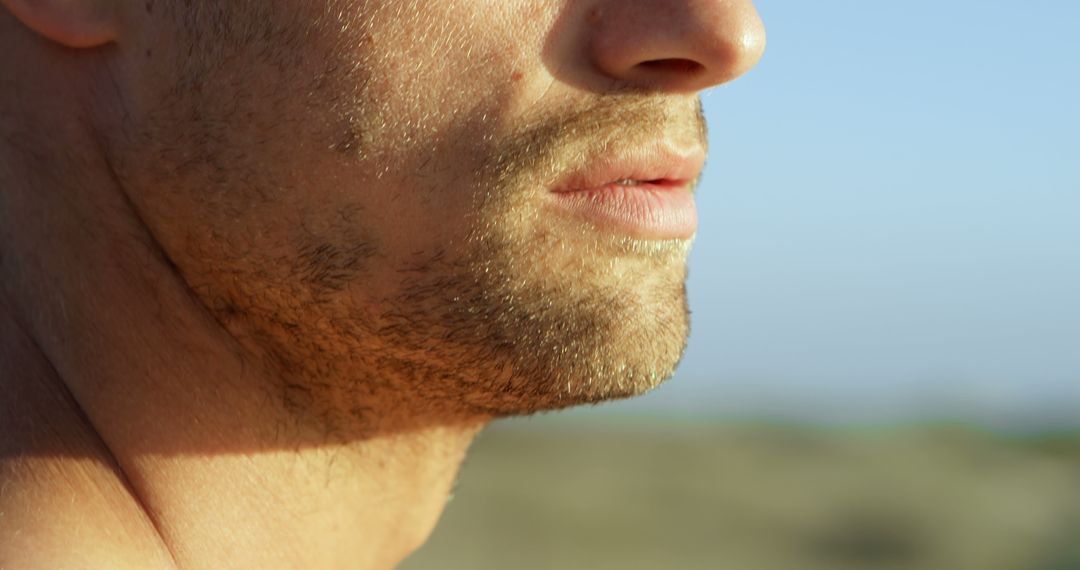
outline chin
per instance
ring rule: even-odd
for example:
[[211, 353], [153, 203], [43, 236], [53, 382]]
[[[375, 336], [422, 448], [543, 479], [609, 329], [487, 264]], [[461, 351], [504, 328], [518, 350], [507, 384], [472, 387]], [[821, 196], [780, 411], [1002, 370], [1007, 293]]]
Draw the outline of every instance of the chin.
[[463, 406], [463, 411], [498, 416], [518, 415], [639, 396], [657, 387], [674, 373], [686, 346], [689, 329], [689, 314], [685, 284], [688, 241], [648, 242], [599, 236], [594, 230], [554, 218], [540, 231], [533, 226], [491, 225], [483, 240], [468, 242], [472, 248], [464, 255], [448, 251], [434, 257], [400, 285], [401, 294], [384, 305], [394, 307], [394, 319], [382, 331], [403, 333], [386, 342], [408, 365], [399, 368], [415, 372], [408, 380], [414, 392], [432, 405]]
[[[679, 304], [652, 312], [649, 320], [612, 321], [608, 327], [593, 326], [587, 335], [578, 335], [548, 342], [530, 342], [526, 339], [510, 348], [498, 360], [502, 364], [489, 372], [488, 380], [475, 384], [469, 395], [469, 405], [496, 416], [513, 416], [636, 397], [653, 390], [673, 375], [684, 353], [689, 328], [684, 299]], [[567, 325], [562, 330], [575, 330], [575, 326]]]

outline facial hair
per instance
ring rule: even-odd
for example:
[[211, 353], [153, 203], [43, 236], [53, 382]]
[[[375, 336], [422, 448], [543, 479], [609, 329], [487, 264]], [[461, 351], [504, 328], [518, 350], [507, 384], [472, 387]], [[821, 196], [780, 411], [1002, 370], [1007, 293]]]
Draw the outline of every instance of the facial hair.
[[[263, 82], [235, 80], [247, 71], [224, 66], [214, 50], [237, 49], [248, 55], [248, 41], [240, 36], [184, 61], [181, 86], [151, 117], [160, 124], [132, 142], [131, 168], [147, 165], [145, 187], [167, 179], [182, 203], [192, 195], [211, 229], [237, 227], [236, 216], [257, 229], [268, 224], [253, 205], [299, 202], [270, 242], [249, 244], [236, 236], [208, 239], [206, 228], [193, 227], [176, 261], [193, 292], [233, 335], [249, 340], [283, 379], [272, 388], [298, 416], [320, 418], [330, 432], [353, 422], [373, 400], [429, 411], [510, 415], [637, 395], [671, 376], [684, 350], [689, 324], [685, 285], [688, 241], [633, 240], [543, 207], [558, 175], [583, 168], [605, 151], [670, 140], [689, 145], [704, 145], [704, 122], [698, 100], [630, 92], [585, 96], [555, 108], [545, 104], [532, 115], [503, 116], [485, 111], [517, 107], [486, 103], [463, 115], [438, 136], [430, 135], [441, 123], [404, 123], [369, 86], [369, 69], [382, 69], [376, 55], [352, 61], [334, 52], [308, 59], [329, 61], [316, 86], [302, 96], [268, 85], [309, 85], [286, 74], [305, 65], [271, 65]], [[369, 226], [371, 212], [347, 197], [367, 185], [467, 206], [442, 244], [403, 254]], [[283, 177], [272, 162], [291, 165], [289, 133], [312, 148], [332, 149], [316, 158], [339, 165], [346, 197], [329, 206], [303, 201], [310, 192], [303, 177]], [[239, 104], [268, 98], [280, 109], [269, 126], [253, 121], [237, 122]], [[336, 116], [292, 125], [287, 119], [330, 109]], [[392, 275], [393, 286], [372, 287], [373, 276]], [[420, 235], [445, 222], [432, 216], [417, 230]], [[236, 18], [236, 30], [249, 30], [259, 18]], [[293, 37], [270, 30], [256, 37]], [[290, 105], [305, 100], [302, 112]]]
[[657, 386], [673, 373], [685, 349], [689, 323], [685, 284], [689, 240], [650, 241], [609, 234], [585, 221], [554, 216], [541, 205], [552, 182], [560, 173], [583, 167], [598, 154], [616, 145], [631, 147], [664, 136], [704, 142], [704, 121], [699, 108], [681, 116], [654, 98], [629, 95], [603, 99], [571, 111], [561, 110], [529, 122], [508, 135], [473, 149], [479, 165], [472, 191], [475, 218], [465, 239], [434, 252], [412, 267], [399, 294], [383, 302], [390, 309], [379, 318], [394, 339], [382, 364], [409, 376], [418, 393], [434, 399], [450, 398], [473, 410], [494, 415], [520, 414], [637, 395]]

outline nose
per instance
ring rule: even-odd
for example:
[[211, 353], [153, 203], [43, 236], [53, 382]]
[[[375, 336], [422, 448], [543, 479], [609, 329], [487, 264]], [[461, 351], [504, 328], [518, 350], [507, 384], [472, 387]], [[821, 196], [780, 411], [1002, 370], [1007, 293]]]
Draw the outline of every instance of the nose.
[[586, 12], [586, 23], [590, 30], [589, 54], [597, 71], [611, 78], [641, 88], [679, 92], [694, 92], [733, 80], [751, 69], [760, 59], [764, 51], [766, 35], [763, 24], [751, 0], [600, 0]]

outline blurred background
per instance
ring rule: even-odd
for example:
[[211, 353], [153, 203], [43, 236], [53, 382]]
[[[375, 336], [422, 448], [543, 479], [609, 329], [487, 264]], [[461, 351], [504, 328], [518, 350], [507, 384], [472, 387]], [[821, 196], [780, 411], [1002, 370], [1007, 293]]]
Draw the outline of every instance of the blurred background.
[[402, 565], [402, 569], [820, 569], [1080, 570], [1080, 3], [1063, 0], [911, 0], [903, 2], [757, 0], [770, 34], [767, 56], [747, 77], [703, 96], [710, 125], [710, 162], [698, 193], [702, 225], [689, 268], [693, 334], [679, 374], [654, 393], [636, 400], [496, 424], [476, 441], [453, 500], [429, 544]]

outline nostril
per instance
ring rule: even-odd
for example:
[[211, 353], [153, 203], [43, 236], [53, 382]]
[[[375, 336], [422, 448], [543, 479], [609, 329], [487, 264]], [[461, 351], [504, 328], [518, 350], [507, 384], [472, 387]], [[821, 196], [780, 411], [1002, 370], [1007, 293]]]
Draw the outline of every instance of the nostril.
[[641, 67], [651, 71], [676, 74], [685, 75], [696, 75], [705, 71], [705, 66], [693, 60], [677, 58], [669, 58], [667, 59], [661, 59], [644, 61], [638, 64]]

